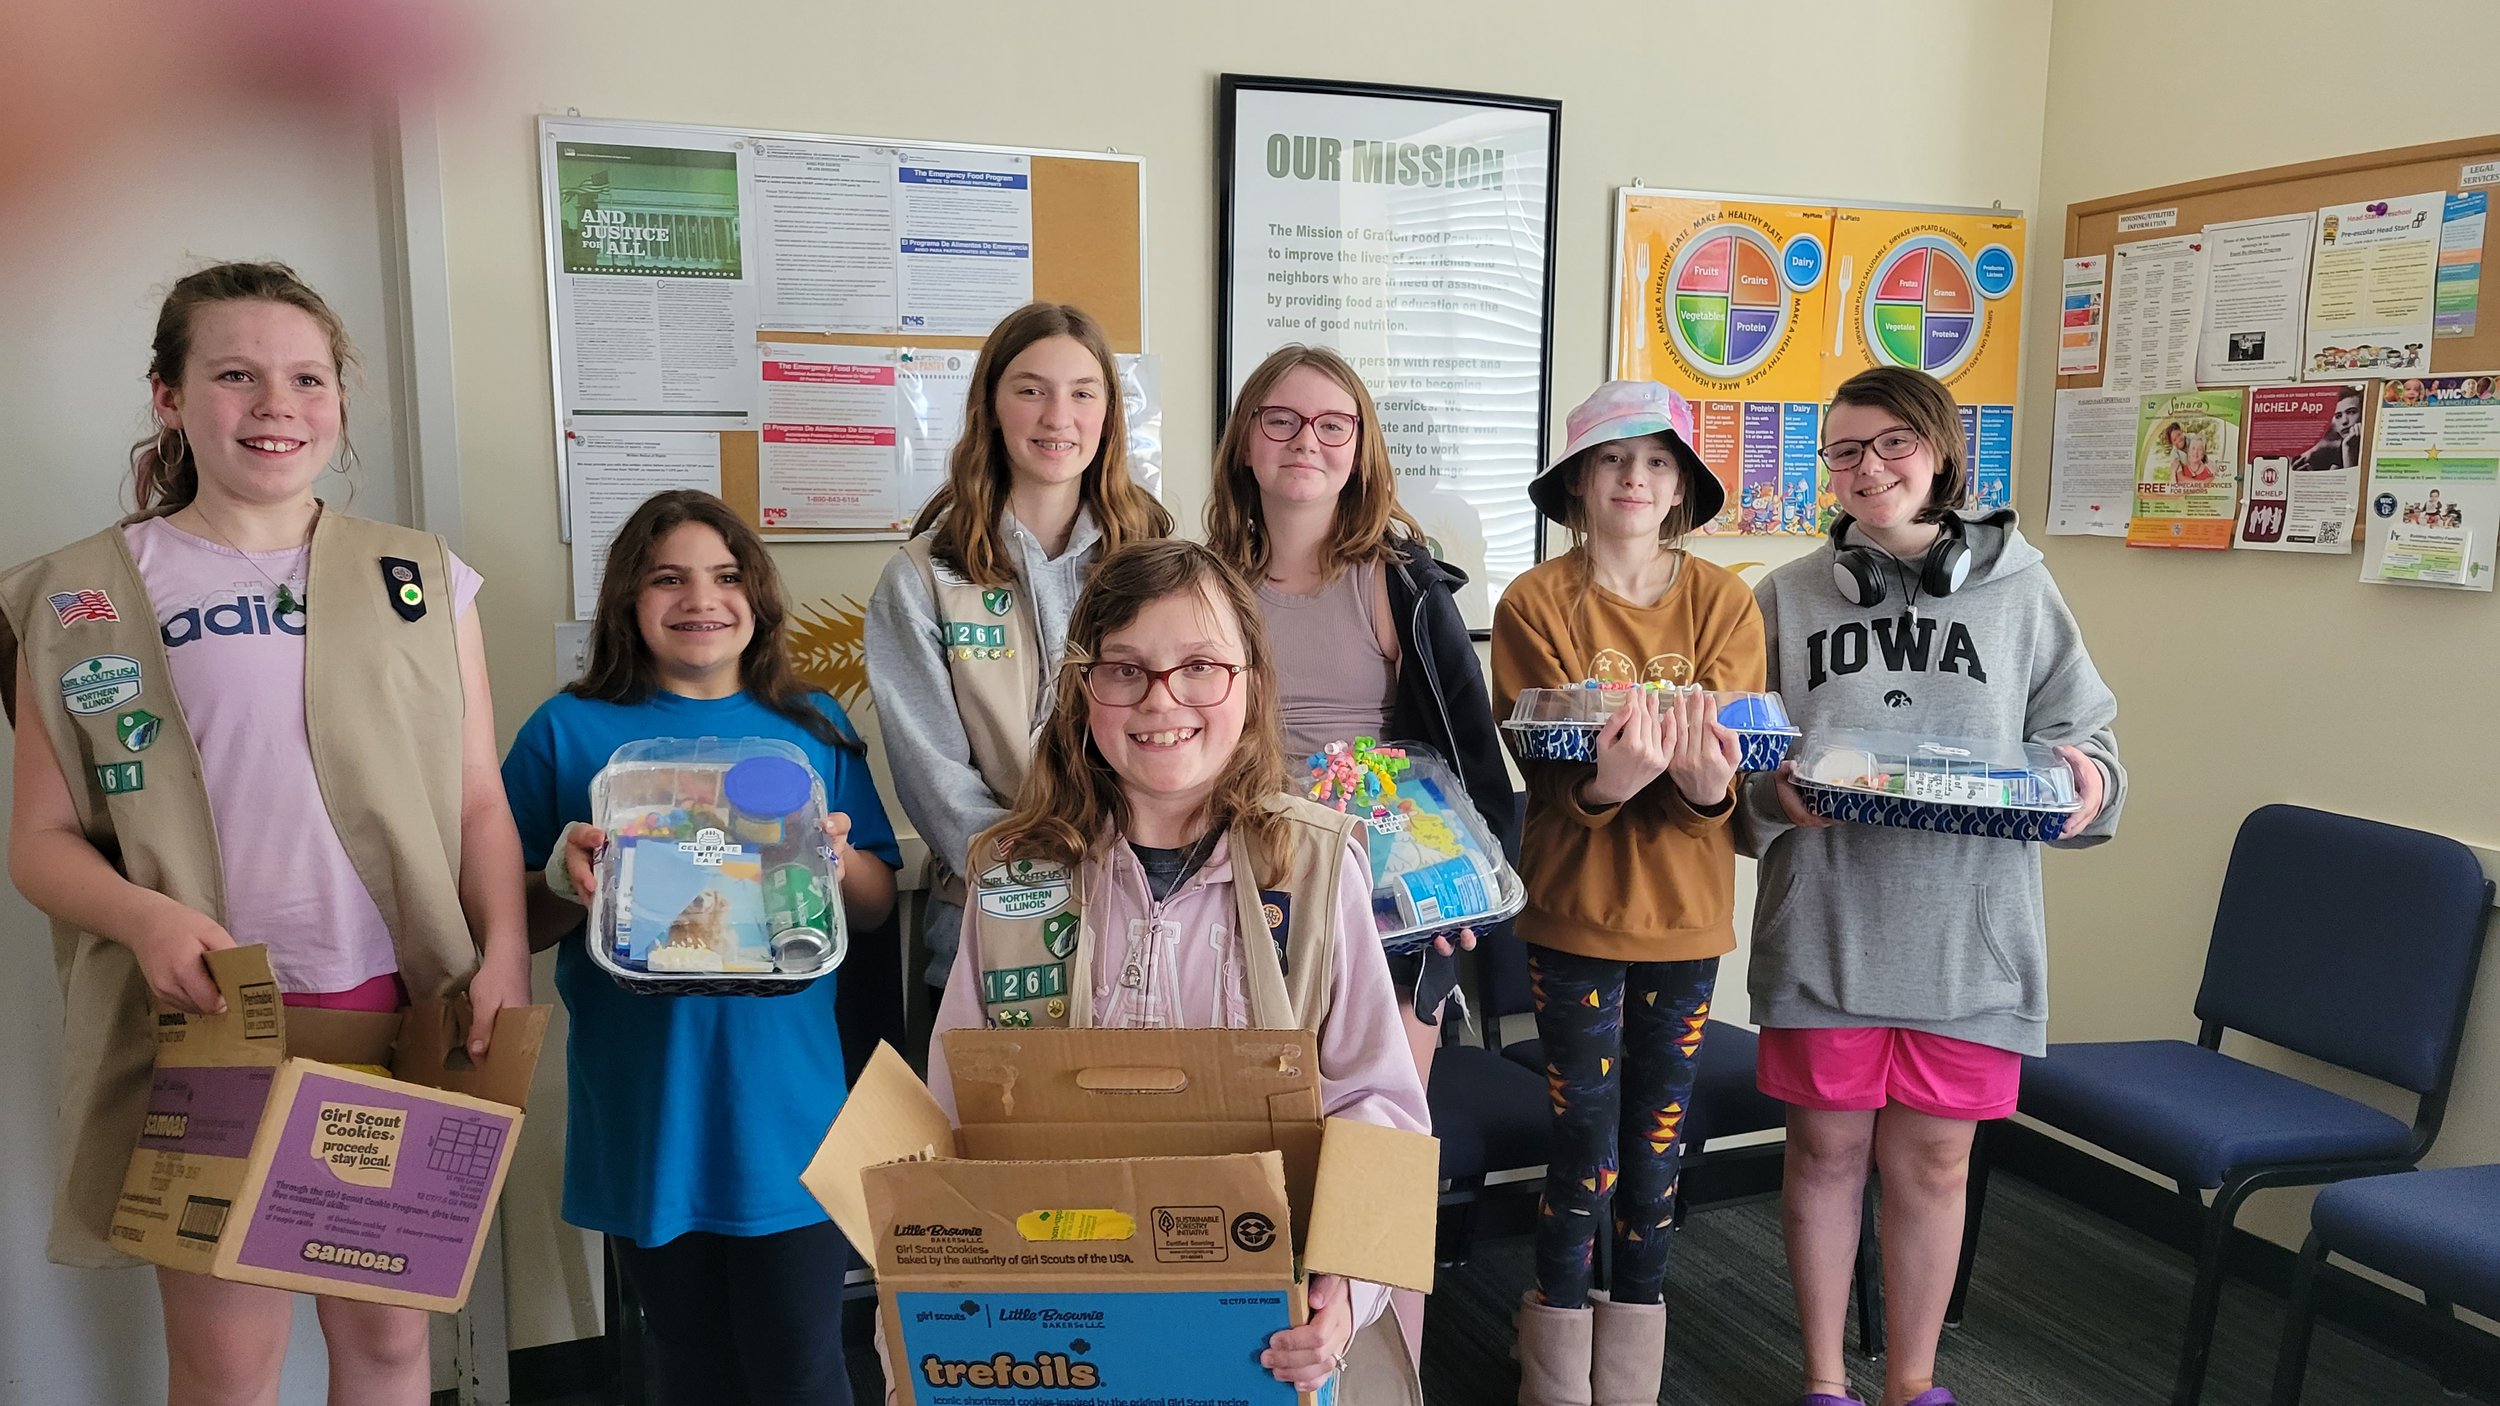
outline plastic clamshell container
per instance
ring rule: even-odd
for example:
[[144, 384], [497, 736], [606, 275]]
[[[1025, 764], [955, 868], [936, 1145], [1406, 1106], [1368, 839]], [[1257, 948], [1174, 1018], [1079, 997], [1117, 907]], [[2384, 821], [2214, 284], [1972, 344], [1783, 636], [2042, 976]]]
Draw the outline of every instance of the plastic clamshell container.
[[[1381, 752], [1403, 751], [1405, 767], [1390, 778], [1395, 789], [1344, 803], [1340, 808], [1363, 819], [1373, 883], [1371, 907], [1384, 950], [1394, 956], [1427, 947], [1436, 935], [1496, 923], [1516, 915], [1525, 905], [1525, 888], [1462, 787], [1453, 768], [1432, 749], [1416, 742], [1378, 743]], [[1322, 804], [1338, 804], [1334, 795], [1319, 798]]]
[[1814, 812], [1831, 819], [1914, 830], [2026, 841], [2057, 840], [2080, 803], [2073, 770], [2053, 748], [2037, 744], [1835, 730], [1816, 734], [1800, 750], [1794, 776], [1799, 791]]
[[[1514, 752], [1523, 761], [1595, 762], [1597, 732], [1622, 706], [1631, 689], [1580, 686], [1523, 690], [1516, 699], [1512, 717], [1501, 724]], [[1711, 696], [1720, 721], [1735, 731], [1741, 741], [1740, 771], [1776, 770], [1799, 735], [1777, 693], [1719, 692]]]
[[651, 738], [619, 747], [591, 785], [591, 814], [610, 839], [598, 861], [598, 885], [590, 906], [588, 949], [597, 964], [628, 990], [657, 995], [777, 995], [793, 993], [838, 967], [847, 951], [846, 921], [822, 827], [826, 809], [823, 785], [796, 746], [776, 738]]

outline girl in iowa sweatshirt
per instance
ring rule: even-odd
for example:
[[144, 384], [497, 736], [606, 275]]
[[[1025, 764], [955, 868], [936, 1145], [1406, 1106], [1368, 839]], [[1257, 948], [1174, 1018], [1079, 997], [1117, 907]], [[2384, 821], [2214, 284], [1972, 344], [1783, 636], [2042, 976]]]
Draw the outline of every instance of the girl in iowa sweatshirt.
[[[1805, 1350], [1806, 1406], [1847, 1403], [1842, 1339], [1868, 1161], [1881, 1169], [1887, 1310], [1892, 1324], [1883, 1406], [1950, 1406], [1952, 1395], [1932, 1383], [1937, 1341], [1958, 1258], [1969, 1153], [1977, 1121], [2012, 1113], [2022, 1055], [2044, 1053], [2047, 983], [2039, 850], [2030, 843], [1827, 822], [1807, 811], [1785, 767], [1745, 785], [1738, 845], [1761, 860], [1749, 980], [1762, 1090], [1790, 1104], [1784, 1220]], [[1944, 386], [1919, 371], [1881, 367], [1843, 383], [1823, 424], [1821, 451], [1844, 515], [1824, 547], [1769, 574], [1757, 591], [1768, 637], [1768, 680], [1808, 739], [1833, 727], [2054, 745], [2075, 772], [2082, 805], [2056, 844], [2089, 847], [2112, 835], [2126, 786], [2112, 728], [2116, 708], [2040, 555], [2016, 530], [2012, 511], [1958, 516], [1965, 478], [1959, 411]]]

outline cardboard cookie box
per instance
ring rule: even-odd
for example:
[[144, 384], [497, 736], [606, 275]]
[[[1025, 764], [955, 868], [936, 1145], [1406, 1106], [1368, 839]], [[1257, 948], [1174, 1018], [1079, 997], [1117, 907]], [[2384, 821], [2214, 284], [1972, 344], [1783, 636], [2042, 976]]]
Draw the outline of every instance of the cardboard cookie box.
[[549, 1007], [503, 1010], [485, 1059], [472, 1064], [449, 1006], [422, 1002], [396, 1014], [285, 1007], [262, 946], [211, 952], [206, 960], [228, 1004], [222, 1015], [196, 1016], [158, 1009], [157, 1054], [142, 1135], [130, 1165], [110, 1234], [116, 1248], [152, 1263], [240, 1282], [449, 1313], [464, 1303], [523, 1120], [522, 1108], [546, 1031]]
[[957, 1128], [897, 1053], [881, 1046], [802, 1178], [844, 1232], [876, 1265], [886, 1350], [899, 1401], [916, 1406], [1020, 1406], [1024, 1403], [1291, 1403], [1297, 1395], [1256, 1362], [1270, 1334], [1304, 1319], [1303, 1274], [1325, 1272], [1428, 1292], [1432, 1271], [1439, 1149], [1433, 1137], [1322, 1115], [1316, 1034], [1293, 1030], [965, 1030], [943, 1035], [961, 1123]]

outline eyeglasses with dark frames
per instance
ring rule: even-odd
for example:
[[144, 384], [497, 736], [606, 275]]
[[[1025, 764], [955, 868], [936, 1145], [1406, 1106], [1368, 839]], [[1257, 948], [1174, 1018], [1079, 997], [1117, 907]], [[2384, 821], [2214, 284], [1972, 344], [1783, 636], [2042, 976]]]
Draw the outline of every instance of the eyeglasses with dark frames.
[[1360, 416], [1345, 412], [1325, 412], [1307, 417], [1300, 412], [1285, 406], [1270, 405], [1260, 407], [1256, 413], [1257, 424], [1266, 438], [1279, 443], [1290, 443], [1308, 423], [1320, 445], [1333, 448], [1345, 446], [1351, 442], [1360, 426]]
[[1924, 435], [1906, 427], [1897, 427], [1871, 438], [1833, 441], [1820, 447], [1817, 454], [1831, 470], [1844, 472], [1857, 468], [1863, 461], [1864, 455], [1871, 450], [1877, 458], [1890, 462], [1906, 458], [1925, 442]]
[[1227, 701], [1239, 676], [1250, 666], [1205, 659], [1192, 659], [1158, 671], [1125, 661], [1099, 661], [1078, 666], [1079, 676], [1089, 697], [1099, 705], [1128, 708], [1142, 704], [1156, 682], [1161, 682], [1175, 703], [1185, 707], [1212, 707]]

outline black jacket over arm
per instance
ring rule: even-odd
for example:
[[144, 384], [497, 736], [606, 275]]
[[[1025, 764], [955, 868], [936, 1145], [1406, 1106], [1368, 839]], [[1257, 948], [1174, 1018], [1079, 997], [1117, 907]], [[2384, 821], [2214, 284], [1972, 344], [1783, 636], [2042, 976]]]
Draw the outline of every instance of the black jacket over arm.
[[[1519, 811], [1482, 670], [1453, 593], [1467, 578], [1455, 568], [1433, 559], [1421, 543], [1399, 540], [1384, 580], [1400, 647], [1400, 660], [1389, 724], [1391, 737], [1428, 744], [1450, 761], [1468, 795], [1512, 863], [1517, 863]], [[1455, 984], [1457, 962], [1426, 951], [1417, 980], [1417, 1009], [1430, 1020]]]

